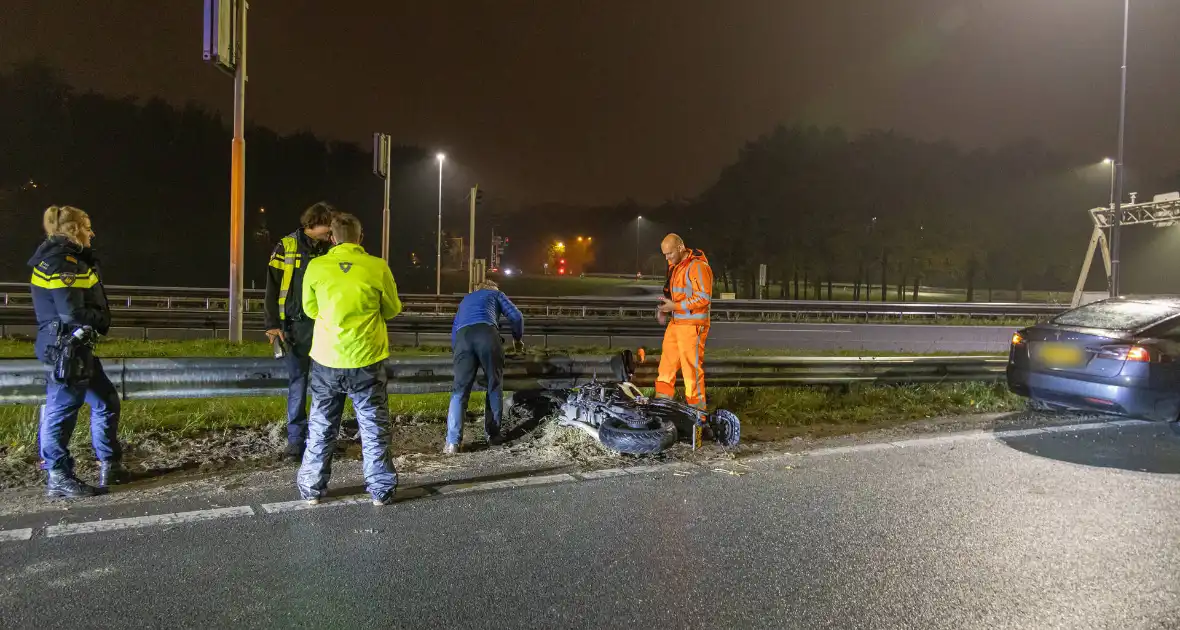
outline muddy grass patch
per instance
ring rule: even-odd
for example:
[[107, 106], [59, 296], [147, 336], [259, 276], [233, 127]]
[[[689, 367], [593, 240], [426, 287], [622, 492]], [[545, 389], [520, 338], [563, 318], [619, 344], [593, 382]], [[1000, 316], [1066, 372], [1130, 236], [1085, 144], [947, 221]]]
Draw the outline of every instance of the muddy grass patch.
[[[938, 417], [1013, 411], [1023, 403], [998, 384], [971, 384], [871, 386], [846, 390], [824, 387], [776, 388], [716, 388], [709, 390], [710, 407], [733, 410], [743, 421], [743, 444], [765, 446], [799, 436], [817, 437], [855, 433]], [[125, 401], [119, 435], [128, 465], [143, 478], [181, 470], [221, 470], [229, 468], [277, 466], [286, 441], [285, 400], [274, 398], [231, 398], [183, 401]], [[490, 449], [482, 437], [483, 395], [473, 396], [468, 412], [463, 460], [436, 457], [443, 446], [448, 394], [427, 394], [390, 397], [393, 454], [409, 473], [458, 465], [456, 461], [500, 461], [511, 458], [593, 468], [636, 464], [646, 460], [614, 454], [577, 428], [561, 427], [538, 408], [519, 405], [510, 409], [504, 421], [510, 444]], [[34, 484], [42, 475], [37, 469], [37, 407], [28, 405], [0, 406], [0, 489]], [[81, 476], [92, 479], [94, 465], [88, 427], [89, 414], [84, 408], [71, 444]], [[727, 458], [731, 456], [712, 447], [695, 454], [682, 444], [656, 459]], [[359, 440], [346, 429], [342, 437], [342, 457], [359, 458]], [[346, 409], [346, 425], [352, 409]]]

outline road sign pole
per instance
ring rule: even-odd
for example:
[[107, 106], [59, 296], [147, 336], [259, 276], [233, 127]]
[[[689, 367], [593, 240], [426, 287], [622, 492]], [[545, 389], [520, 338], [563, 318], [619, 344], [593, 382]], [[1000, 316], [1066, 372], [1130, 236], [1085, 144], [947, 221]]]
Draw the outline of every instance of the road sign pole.
[[232, 142], [231, 175], [230, 260], [228, 337], [230, 342], [237, 343], [242, 342], [243, 328], [243, 299], [245, 212], [245, 159], [244, 116], [247, 69], [247, 17], [248, 5], [245, 0], [241, 0], [238, 5], [237, 21], [240, 26], [240, 34], [238, 42], [240, 47], [235, 74], [234, 108], [233, 113], [234, 137]]
[[469, 275], [468, 292], [472, 292], [474, 288], [475, 279], [474, 262], [475, 227], [476, 223], [475, 217], [478, 191], [478, 184], [471, 189], [469, 201], [470, 205], [470, 223], [468, 249], [468, 269]]
[[1123, 39], [1120, 98], [1120, 110], [1118, 128], [1118, 149], [1115, 167], [1115, 186], [1114, 203], [1110, 242], [1111, 256], [1110, 297], [1118, 297], [1121, 292], [1121, 254], [1122, 198], [1124, 182], [1124, 145], [1126, 110], [1127, 76], [1127, 58], [1130, 0], [1125, 0], [1124, 9]]

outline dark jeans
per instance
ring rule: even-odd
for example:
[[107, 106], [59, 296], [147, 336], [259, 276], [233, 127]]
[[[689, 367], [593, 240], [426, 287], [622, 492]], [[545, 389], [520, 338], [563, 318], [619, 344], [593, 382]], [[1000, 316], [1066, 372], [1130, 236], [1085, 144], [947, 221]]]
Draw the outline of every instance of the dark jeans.
[[480, 324], [461, 328], [456, 335], [453, 350], [453, 366], [454, 378], [448, 414], [446, 442], [450, 444], [460, 444], [462, 436], [462, 427], [472, 387], [475, 383], [477, 368], [482, 369], [487, 379], [484, 428], [487, 436], [492, 437], [499, 435], [502, 417], [504, 353], [498, 329], [492, 326]]
[[47, 375], [47, 400], [41, 414], [39, 431], [40, 457], [46, 470], [73, 472], [74, 462], [69, 450], [69, 444], [76, 425], [79, 412], [83, 404], [89, 404], [91, 411], [90, 419], [92, 444], [98, 461], [119, 461], [122, 455], [117, 433], [121, 405], [118, 391], [104, 372], [100, 359], [93, 358], [93, 374], [88, 381], [70, 384], [59, 382], [53, 378], [51, 366]]
[[308, 380], [311, 362], [310, 356], [314, 327], [314, 320], [301, 320], [285, 324], [283, 329], [286, 339], [287, 351], [283, 360], [289, 378], [287, 411], [288, 429], [288, 444], [302, 446], [306, 443], [308, 431], [307, 398], [308, 392]]
[[367, 489], [374, 499], [385, 499], [392, 495], [397, 484], [397, 477], [390, 453], [390, 424], [388, 412], [387, 379], [383, 362], [362, 368], [342, 369], [325, 367], [313, 361], [310, 376], [310, 387], [312, 398], [308, 438], [302, 464], [297, 474], [297, 484], [302, 498], [322, 497], [325, 492], [331, 475], [331, 465], [346, 399], [351, 399], [356, 413], [362, 445], [364, 476]]

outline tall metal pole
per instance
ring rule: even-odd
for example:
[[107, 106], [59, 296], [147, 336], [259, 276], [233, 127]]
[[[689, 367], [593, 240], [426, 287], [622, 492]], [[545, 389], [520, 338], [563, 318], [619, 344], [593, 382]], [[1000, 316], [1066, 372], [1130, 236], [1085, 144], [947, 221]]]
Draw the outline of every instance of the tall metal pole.
[[235, 75], [234, 106], [233, 115], [234, 137], [232, 142], [231, 169], [230, 268], [228, 340], [233, 343], [241, 343], [243, 331], [243, 295], [245, 223], [245, 157], [244, 116], [247, 70], [247, 1], [241, 0], [238, 4], [238, 19], [240, 26], [240, 50]]
[[1122, 216], [1122, 206], [1121, 201], [1124, 182], [1124, 149], [1127, 83], [1127, 60], [1130, 0], [1124, 0], [1124, 18], [1119, 121], [1118, 134], [1118, 151], [1115, 166], [1115, 191], [1113, 207], [1113, 222], [1111, 228], [1111, 262], [1110, 297], [1116, 297], [1121, 294], [1120, 255]]
[[436, 256], [436, 296], [441, 295], [441, 231], [442, 209], [442, 201], [443, 163], [445, 158], [441, 153], [438, 157], [439, 172], [438, 197], [438, 218], [437, 233]]
[[642, 216], [637, 216], [636, 223], [635, 253], [635, 266], [637, 278], [641, 271], [639, 265], [639, 261], [640, 253], [639, 255], [640, 241], [640, 223], [642, 219]]
[[468, 292], [473, 291], [475, 278], [474, 267], [475, 222], [476, 205], [478, 192], [478, 184], [470, 190], [470, 225], [468, 249], [468, 271], [469, 275]]
[[385, 165], [385, 175], [383, 199], [382, 245], [382, 259], [388, 264], [389, 259], [390, 241], [390, 202], [391, 180], [391, 166], [390, 162], [391, 154], [390, 142], [385, 142], [383, 148], [383, 154], [382, 158]]
[[1111, 168], [1110, 191], [1110, 196], [1109, 207], [1113, 208], [1115, 196], [1115, 173], [1114, 162], [1115, 161], [1111, 160]]

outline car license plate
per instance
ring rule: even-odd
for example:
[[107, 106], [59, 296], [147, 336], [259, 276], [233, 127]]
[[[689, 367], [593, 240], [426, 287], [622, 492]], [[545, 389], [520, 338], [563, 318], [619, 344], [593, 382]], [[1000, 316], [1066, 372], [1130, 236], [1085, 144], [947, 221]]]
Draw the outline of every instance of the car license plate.
[[1045, 366], [1055, 368], [1078, 367], [1084, 365], [1084, 354], [1081, 349], [1073, 345], [1056, 343], [1046, 343], [1038, 345], [1038, 358]]

